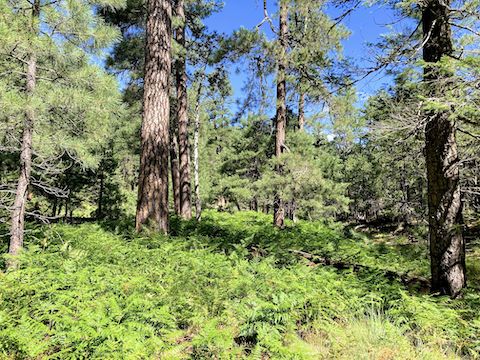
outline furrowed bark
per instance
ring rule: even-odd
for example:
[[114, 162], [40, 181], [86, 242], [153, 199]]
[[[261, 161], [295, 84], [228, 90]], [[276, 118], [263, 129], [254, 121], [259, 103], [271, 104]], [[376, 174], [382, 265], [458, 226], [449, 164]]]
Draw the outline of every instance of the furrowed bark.
[[[277, 87], [277, 109], [275, 121], [275, 155], [278, 159], [282, 154], [284, 150], [285, 141], [286, 111], [286, 67], [287, 37], [288, 25], [287, 21], [288, 15], [288, 10], [286, 1], [282, 0], [280, 3], [280, 23], [279, 32], [280, 52], [278, 62]], [[279, 189], [277, 189], [274, 199], [274, 226], [281, 228], [284, 226], [285, 211], [284, 207], [284, 203], [280, 196]], [[277, 172], [281, 177], [282, 173], [282, 167], [277, 165]]]
[[190, 161], [188, 131], [188, 109], [187, 86], [186, 59], [185, 48], [186, 44], [185, 33], [185, 23], [184, 0], [177, 0], [176, 5], [176, 14], [182, 24], [177, 29], [175, 33], [177, 42], [181, 48], [182, 52], [176, 62], [176, 74], [178, 127], [179, 154], [180, 190], [180, 211], [181, 217], [188, 220], [192, 217], [191, 202], [191, 188]]
[[[462, 204], [460, 186], [459, 161], [456, 140], [456, 122], [449, 118], [449, 112], [441, 110], [431, 110], [426, 113], [428, 120], [425, 130], [425, 148], [428, 188], [429, 232], [432, 281], [432, 291], [450, 295], [453, 299], [458, 296], [466, 285], [465, 248], [463, 233]], [[452, 40], [449, 22], [449, 1], [429, 0], [423, 9], [422, 18], [423, 31], [425, 42], [423, 50], [423, 59], [427, 64], [424, 70], [424, 80], [432, 97], [441, 96], [442, 92], [448, 89], [448, 74], [439, 70], [436, 65], [442, 57], [452, 53]]]
[[154, 230], [166, 233], [168, 232], [168, 170], [170, 105], [169, 98], [169, 77], [171, 69], [171, 6], [169, 0], [147, 0], [146, 46], [145, 50], [146, 56], [144, 81], [143, 116], [141, 132], [141, 154], [138, 198], [136, 220], [136, 230], [140, 231], [146, 225], [151, 226]]

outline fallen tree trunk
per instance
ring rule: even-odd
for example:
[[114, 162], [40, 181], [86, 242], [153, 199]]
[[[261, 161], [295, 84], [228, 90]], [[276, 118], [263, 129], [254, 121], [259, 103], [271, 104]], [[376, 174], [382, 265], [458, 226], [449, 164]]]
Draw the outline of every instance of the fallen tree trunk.
[[309, 260], [309, 266], [316, 266], [320, 265], [333, 267], [340, 270], [351, 269], [355, 272], [365, 271], [374, 272], [381, 272], [386, 279], [398, 281], [408, 288], [415, 288], [419, 291], [430, 291], [431, 283], [428, 278], [411, 276], [405, 273], [399, 273], [392, 270], [374, 268], [366, 265], [351, 263], [342, 260], [338, 260], [313, 254], [303, 251], [290, 249], [289, 252], [290, 252], [303, 258]]

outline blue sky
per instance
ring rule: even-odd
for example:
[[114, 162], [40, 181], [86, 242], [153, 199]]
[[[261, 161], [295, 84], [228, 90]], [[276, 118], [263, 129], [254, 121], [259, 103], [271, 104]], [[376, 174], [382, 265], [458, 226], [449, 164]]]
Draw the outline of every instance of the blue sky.
[[[359, 66], [367, 68], [371, 64], [368, 59], [371, 55], [371, 51], [366, 44], [380, 40], [381, 35], [389, 31], [386, 25], [394, 20], [393, 12], [388, 8], [380, 6], [372, 7], [361, 7], [343, 20], [343, 24], [351, 31], [352, 35], [344, 43], [344, 54], [355, 61]], [[210, 29], [229, 34], [240, 27], [253, 28], [263, 19], [263, 0], [225, 0], [225, 6], [221, 12], [214, 15], [207, 19], [206, 23]], [[357, 88], [360, 104], [368, 96], [389, 82], [389, 78], [382, 73], [371, 75], [357, 84]], [[236, 74], [233, 65], [230, 74], [235, 97], [241, 97], [244, 79], [242, 74]], [[276, 13], [276, 1], [269, 0], [269, 13]], [[338, 16], [342, 10], [331, 8], [329, 12], [332, 18]]]

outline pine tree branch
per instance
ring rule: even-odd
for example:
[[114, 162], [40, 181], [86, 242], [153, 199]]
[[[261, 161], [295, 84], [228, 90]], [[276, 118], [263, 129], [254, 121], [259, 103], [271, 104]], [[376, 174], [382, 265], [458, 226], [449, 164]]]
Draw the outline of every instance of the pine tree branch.
[[268, 22], [269, 25], [272, 32], [276, 35], [278, 33], [268, 12], [267, 5], [267, 0], [263, 0], [263, 9], [264, 17], [260, 23], [256, 26], [256, 29], [259, 29], [264, 23]]
[[470, 136], [478, 140], [480, 140], [480, 135], [472, 133], [459, 127], [457, 130], [460, 132]]

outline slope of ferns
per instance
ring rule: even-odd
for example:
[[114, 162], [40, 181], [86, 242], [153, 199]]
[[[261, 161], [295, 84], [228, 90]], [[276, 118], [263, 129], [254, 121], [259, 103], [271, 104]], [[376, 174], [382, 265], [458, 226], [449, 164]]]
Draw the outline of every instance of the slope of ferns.
[[[201, 224], [176, 222], [172, 237], [147, 236], [139, 237], [121, 230], [132, 227], [127, 223], [46, 226], [30, 230], [26, 249], [21, 258], [22, 270], [0, 274], [0, 357], [8, 359], [95, 359], [159, 359], [307, 359], [318, 358], [429, 359], [476, 357], [480, 348], [480, 298], [470, 290], [463, 299], [452, 302], [446, 298], [424, 295], [385, 275], [386, 269], [418, 276], [428, 274], [428, 262], [422, 244], [400, 246], [376, 243], [366, 236], [350, 232], [339, 226], [316, 223], [291, 224], [283, 233], [271, 228], [270, 218], [256, 213], [227, 214], [208, 212]], [[329, 266], [316, 266], [291, 253], [294, 249], [365, 266], [359, 269], [346, 267], [342, 271]]]

